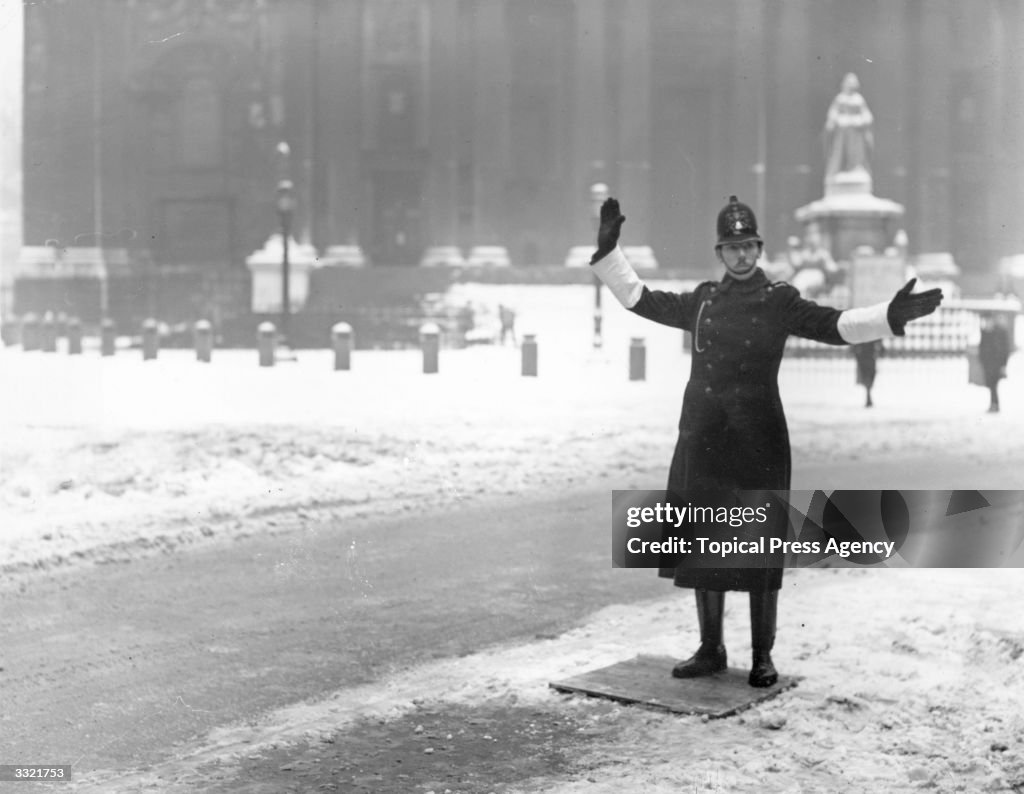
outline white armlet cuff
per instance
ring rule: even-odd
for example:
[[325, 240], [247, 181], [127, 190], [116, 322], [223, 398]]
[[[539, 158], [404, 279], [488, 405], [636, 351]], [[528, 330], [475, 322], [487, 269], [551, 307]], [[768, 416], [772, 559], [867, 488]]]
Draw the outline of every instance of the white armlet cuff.
[[620, 247], [616, 246], [614, 250], [591, 266], [594, 271], [616, 298], [625, 308], [630, 309], [638, 303], [643, 291], [643, 283], [626, 258]]
[[894, 336], [887, 319], [888, 301], [867, 307], [846, 310], [841, 313], [837, 323], [837, 329], [843, 340], [850, 344], [857, 344]]

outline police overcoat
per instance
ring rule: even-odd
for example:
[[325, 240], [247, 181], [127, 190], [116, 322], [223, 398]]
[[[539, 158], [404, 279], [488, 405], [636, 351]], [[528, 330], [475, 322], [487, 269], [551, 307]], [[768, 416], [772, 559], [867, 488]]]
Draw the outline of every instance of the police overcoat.
[[[787, 424], [779, 394], [777, 377], [787, 337], [795, 335], [830, 344], [843, 345], [892, 335], [885, 318], [886, 304], [843, 312], [802, 298], [797, 289], [786, 283], [771, 283], [759, 268], [747, 280], [736, 280], [727, 274], [721, 282], [703, 282], [692, 292], [678, 293], [648, 289], [629, 265], [619, 248], [593, 266], [598, 274], [625, 307], [643, 317], [662, 324], [691, 331], [691, 372], [684, 393], [678, 436], [669, 471], [668, 490], [676, 493], [702, 489], [789, 490], [791, 475], [791, 453]], [[773, 590], [781, 587], [782, 569], [776, 567], [741, 569], [687, 569], [680, 567], [659, 569], [659, 575], [673, 578], [677, 586], [725, 590]], [[778, 511], [778, 518], [785, 522], [785, 512]]]

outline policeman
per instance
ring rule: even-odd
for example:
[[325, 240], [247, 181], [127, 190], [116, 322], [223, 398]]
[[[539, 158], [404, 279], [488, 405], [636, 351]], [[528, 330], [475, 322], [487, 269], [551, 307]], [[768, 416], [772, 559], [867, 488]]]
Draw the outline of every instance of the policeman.
[[[834, 345], [856, 344], [904, 333], [905, 323], [933, 312], [943, 299], [939, 288], [913, 294], [914, 280], [909, 281], [888, 303], [842, 311], [803, 299], [793, 285], [770, 282], [757, 264], [764, 247], [752, 209], [732, 195], [718, 216], [715, 255], [725, 271], [722, 280], [701, 282], [694, 291], [680, 293], [648, 289], [617, 245], [624, 218], [617, 200], [609, 197], [601, 207], [597, 247], [590, 264], [623, 307], [652, 321], [691, 332], [691, 372], [684, 394], [678, 436], [669, 472], [667, 489], [673, 494], [689, 492], [786, 491], [790, 488], [791, 458], [788, 431], [776, 379], [788, 335], [795, 335]], [[701, 645], [692, 657], [675, 665], [671, 675], [684, 679], [725, 671], [728, 662], [722, 632], [725, 591], [748, 591], [753, 654], [749, 685], [767, 688], [778, 681], [771, 655], [775, 637], [777, 597], [782, 582], [782, 567], [768, 566], [739, 569], [693, 569], [682, 566], [661, 568], [658, 575], [673, 579], [676, 586], [695, 589]], [[780, 526], [766, 528], [765, 534], [784, 534], [785, 511], [776, 511]]]

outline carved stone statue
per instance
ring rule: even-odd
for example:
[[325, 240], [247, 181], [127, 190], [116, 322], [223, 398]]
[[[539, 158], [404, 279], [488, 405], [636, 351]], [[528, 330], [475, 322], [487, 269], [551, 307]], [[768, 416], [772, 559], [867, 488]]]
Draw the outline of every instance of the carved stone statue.
[[[860, 92], [860, 85], [856, 74], [849, 73], [843, 78], [841, 91], [831, 102], [823, 131], [825, 163], [824, 196], [796, 210], [795, 217], [808, 234], [808, 249], [827, 252], [829, 258], [818, 255], [816, 268], [808, 268], [810, 258], [805, 250], [801, 255], [801, 271], [821, 273], [821, 286], [826, 287], [845, 281], [846, 263], [853, 261], [856, 250], [865, 245], [880, 252], [892, 244], [895, 232], [902, 224], [905, 208], [897, 202], [874, 195], [871, 163], [873, 151], [873, 116]], [[851, 289], [857, 279], [851, 276]], [[857, 305], [865, 303], [861, 296]]]
[[843, 79], [841, 91], [834, 99], [829, 109], [825, 129], [827, 147], [825, 177], [826, 186], [832, 182], [837, 174], [863, 171], [865, 176], [870, 177], [870, 159], [873, 147], [873, 116], [859, 90], [859, 80], [855, 74], [849, 72]]

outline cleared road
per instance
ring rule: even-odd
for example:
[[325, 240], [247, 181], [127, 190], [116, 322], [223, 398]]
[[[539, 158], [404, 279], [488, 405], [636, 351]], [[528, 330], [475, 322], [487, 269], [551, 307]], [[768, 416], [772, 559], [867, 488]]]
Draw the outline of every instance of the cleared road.
[[76, 771], [131, 769], [156, 763], [173, 753], [173, 745], [198, 738], [217, 725], [251, 719], [262, 712], [374, 679], [432, 658], [458, 656], [494, 644], [560, 633], [597, 608], [666, 594], [668, 585], [649, 570], [612, 570], [610, 560], [610, 493], [603, 489], [526, 502], [510, 499], [474, 503], [460, 510], [335, 526], [314, 524], [301, 533], [228, 542], [125, 563], [36, 575], [0, 585], [0, 735], [0, 763], [76, 764]]
[[[454, 510], [334, 524], [309, 523], [304, 530], [273, 535], [223, 541], [121, 563], [36, 573], [0, 582], [0, 763], [76, 764], [77, 773], [150, 767], [174, 755], [175, 747], [203, 738], [213, 727], [246, 721], [298, 701], [316, 700], [337, 689], [367, 683], [433, 659], [460, 656], [492, 645], [560, 634], [599, 608], [668, 595], [672, 587], [649, 570], [611, 569], [610, 491], [593, 489], [548, 498], [476, 500]], [[793, 486], [844, 487], [877, 487], [879, 478], [922, 489], [942, 478], [923, 461], [887, 460], [865, 465], [796, 470]], [[973, 469], [974, 475], [998, 488], [999, 467]]]

